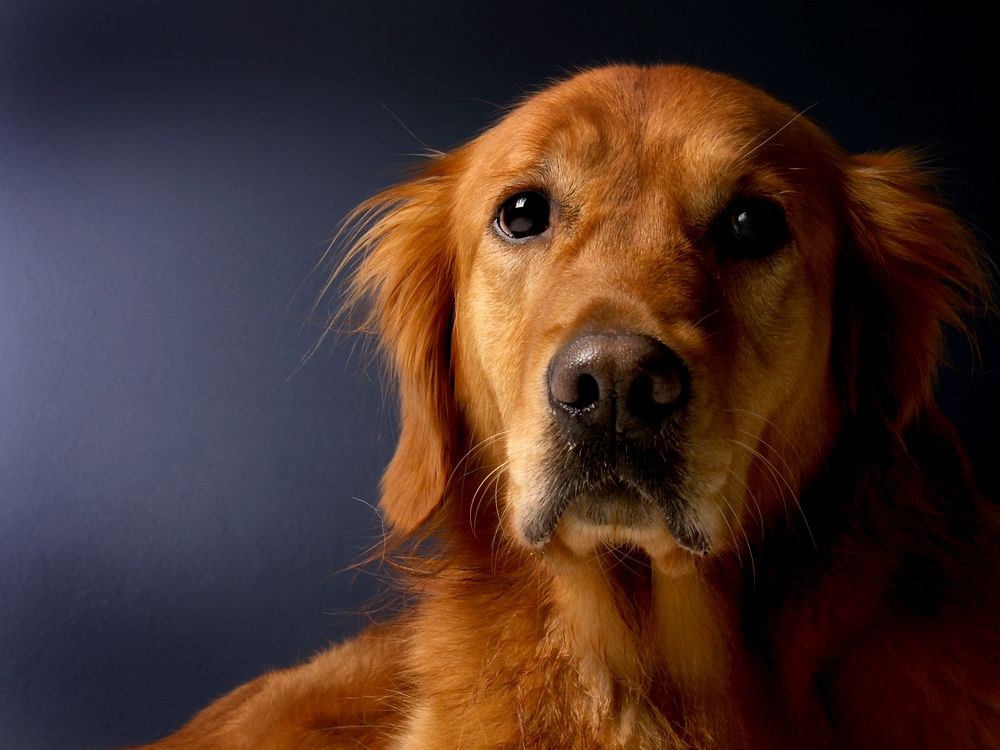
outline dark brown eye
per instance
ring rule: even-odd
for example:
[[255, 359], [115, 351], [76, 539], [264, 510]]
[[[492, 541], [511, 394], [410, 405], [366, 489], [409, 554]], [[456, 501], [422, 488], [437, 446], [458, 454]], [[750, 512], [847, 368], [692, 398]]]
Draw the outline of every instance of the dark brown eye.
[[507, 199], [500, 207], [495, 222], [496, 229], [505, 237], [509, 239], [521, 239], [541, 235], [549, 226], [550, 207], [548, 199], [541, 193], [534, 191], [525, 191], [514, 195]]
[[783, 208], [771, 200], [754, 197], [739, 197], [732, 202], [717, 220], [712, 233], [717, 252], [722, 256], [737, 258], [760, 258], [774, 253], [790, 240], [790, 233], [787, 225]]

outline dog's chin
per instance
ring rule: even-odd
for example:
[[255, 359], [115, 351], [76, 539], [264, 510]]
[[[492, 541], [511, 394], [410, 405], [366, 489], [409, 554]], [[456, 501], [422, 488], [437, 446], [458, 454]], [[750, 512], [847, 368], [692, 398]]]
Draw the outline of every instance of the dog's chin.
[[644, 552], [648, 557], [653, 568], [672, 576], [684, 575], [693, 571], [694, 556], [691, 551], [680, 545], [661, 520], [651, 517], [646, 524], [612, 522], [606, 523], [596, 523], [580, 514], [571, 506], [559, 521], [553, 538], [576, 558], [589, 558], [607, 548], [634, 549]]

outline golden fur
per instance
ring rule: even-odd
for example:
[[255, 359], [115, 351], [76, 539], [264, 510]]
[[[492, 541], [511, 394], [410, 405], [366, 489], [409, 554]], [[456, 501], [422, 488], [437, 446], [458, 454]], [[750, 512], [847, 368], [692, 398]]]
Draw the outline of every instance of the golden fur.
[[[264, 676], [227, 695], [154, 749], [209, 748], [1000, 748], [1000, 649], [995, 511], [978, 497], [959, 441], [933, 401], [945, 327], [956, 326], [986, 285], [974, 241], [938, 197], [916, 159], [905, 151], [850, 157], [811, 121], [748, 85], [690, 67], [620, 67], [588, 71], [531, 97], [480, 137], [433, 162], [419, 177], [374, 198], [359, 209], [352, 304], [364, 307], [399, 384], [402, 425], [398, 448], [383, 477], [381, 506], [414, 608], [297, 668]], [[703, 544], [684, 543], [669, 512], [640, 525], [627, 521], [628, 497], [598, 497], [611, 520], [596, 524], [572, 497], [548, 537], [529, 539], [524, 532], [551, 500], [554, 456], [570, 449], [553, 438], [545, 375], [557, 351], [582, 331], [639, 332], [667, 345], [683, 361], [691, 386], [676, 456], [676, 507]], [[711, 241], [715, 219], [736, 195], [763, 196], [782, 207], [790, 236], [781, 248], [762, 257], [728, 257]], [[524, 190], [544, 191], [553, 204], [549, 230], [523, 242], [508, 242], [492, 225], [505, 198]], [[599, 476], [602, 466], [571, 465]]]

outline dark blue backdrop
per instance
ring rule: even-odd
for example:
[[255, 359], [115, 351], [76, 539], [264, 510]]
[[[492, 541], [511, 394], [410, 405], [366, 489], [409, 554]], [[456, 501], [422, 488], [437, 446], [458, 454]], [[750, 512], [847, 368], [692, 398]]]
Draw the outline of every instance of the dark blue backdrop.
[[[293, 662], [361, 627], [373, 579], [338, 573], [377, 539], [376, 482], [394, 440], [394, 414], [356, 341], [330, 341], [299, 370], [298, 363], [319, 334], [308, 313], [322, 280], [309, 274], [336, 223], [356, 202], [392, 181], [424, 146], [447, 149], [495, 120], [500, 106], [575, 66], [616, 60], [678, 60], [720, 69], [755, 82], [809, 113], [855, 151], [916, 143], [939, 155], [948, 192], [992, 248], [997, 228], [996, 25], [951, 3], [930, 14], [911, 2], [897, 10], [787, 2], [565, 3], [358, 3], [0, 2], [0, 747], [32, 749], [99, 747], [151, 739], [172, 729], [206, 701], [263, 670]], [[983, 468], [983, 484], [996, 488], [997, 334], [983, 325], [983, 363], [971, 377], [968, 347], [956, 347], [957, 372], [945, 375], [944, 398]]]

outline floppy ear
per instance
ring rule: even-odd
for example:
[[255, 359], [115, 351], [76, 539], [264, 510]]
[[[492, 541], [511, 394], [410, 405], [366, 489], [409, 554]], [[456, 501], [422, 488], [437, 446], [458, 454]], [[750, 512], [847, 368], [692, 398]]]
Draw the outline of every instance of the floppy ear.
[[357, 225], [356, 238], [343, 264], [361, 260], [351, 278], [347, 307], [364, 309], [364, 331], [378, 335], [380, 347], [399, 387], [401, 425], [398, 446], [382, 478], [381, 509], [397, 533], [406, 534], [416, 530], [442, 501], [450, 471], [455, 422], [450, 354], [450, 341], [454, 303], [452, 277], [453, 255], [449, 233], [450, 186], [453, 180], [452, 157], [443, 157], [419, 178], [383, 192], [358, 207], [349, 219]]
[[986, 293], [986, 281], [977, 242], [933, 190], [929, 173], [920, 167], [917, 158], [904, 150], [853, 157], [846, 174], [847, 219], [850, 245], [840, 268], [838, 294], [841, 310], [842, 364], [849, 413], [868, 410], [881, 415], [890, 426], [900, 430], [932, 400], [937, 369], [943, 357], [945, 329], [950, 326], [963, 331], [962, 314], [973, 310], [977, 299]]

